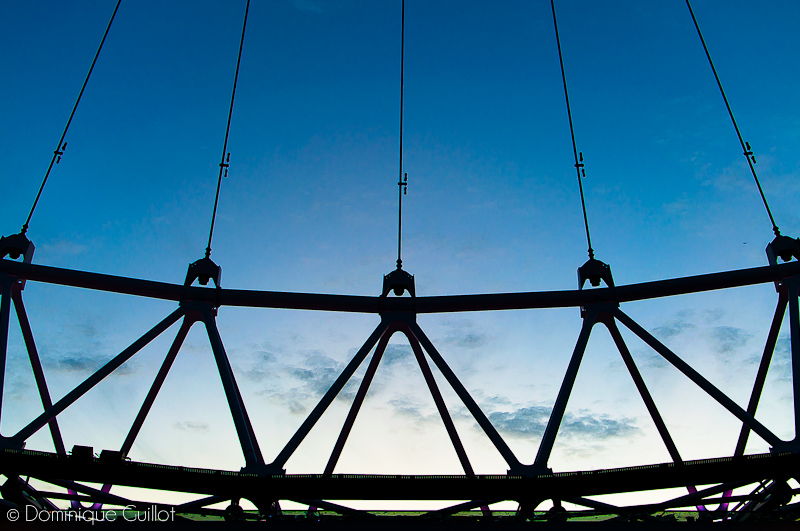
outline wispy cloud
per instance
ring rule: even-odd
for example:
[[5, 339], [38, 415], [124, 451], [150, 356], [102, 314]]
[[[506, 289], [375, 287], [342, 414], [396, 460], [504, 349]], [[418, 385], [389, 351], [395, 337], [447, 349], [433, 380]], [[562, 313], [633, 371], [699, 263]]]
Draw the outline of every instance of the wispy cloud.
[[[727, 355], [731, 354], [743, 347], [754, 336], [742, 328], [726, 326], [718, 326], [711, 329], [710, 333], [711, 341], [711, 346], [714, 352], [721, 355]], [[728, 361], [727, 356], [723, 360]]]
[[416, 423], [425, 422], [440, 418], [437, 413], [431, 413], [430, 407], [428, 407], [416, 400], [406, 397], [401, 397], [388, 402], [395, 414], [401, 416], [409, 418]]
[[101, 365], [96, 359], [87, 357], [77, 356], [68, 356], [58, 360], [56, 370], [63, 372], [82, 372], [91, 373], [96, 371]]
[[[51, 369], [57, 372], [76, 373], [83, 373], [89, 375], [95, 372], [108, 362], [111, 358], [106, 358], [99, 356], [89, 356], [77, 354], [69, 354], [58, 358], [55, 362], [55, 366]], [[129, 360], [114, 371], [111, 375], [122, 376], [127, 376], [136, 373], [137, 367], [133, 361]]]
[[[331, 357], [321, 350], [313, 350], [292, 353], [270, 346], [264, 347], [253, 351], [253, 364], [244, 370], [244, 377], [260, 385], [260, 389], [257, 394], [272, 402], [287, 408], [291, 412], [298, 415], [306, 413], [330, 388], [345, 368], [346, 364]], [[371, 384], [371, 393], [390, 385], [393, 377], [399, 375], [395, 371], [403, 371], [407, 368], [416, 367], [415, 357], [410, 345], [406, 343], [392, 343], [387, 346], [383, 354], [376, 378]], [[336, 398], [346, 401], [352, 401], [362, 380], [356, 373], [347, 383]], [[372, 358], [368, 356], [361, 366], [362, 372]], [[398, 413], [404, 412], [397, 402]], [[405, 414], [410, 413], [411, 409], [406, 409]], [[390, 378], [383, 378], [388, 374]]]
[[516, 437], [527, 437], [532, 436], [539, 437], [543, 435], [551, 411], [551, 407], [541, 406], [531, 406], [529, 407], [524, 407], [508, 412], [495, 411], [487, 415], [490, 421], [498, 431]]
[[646, 348], [638, 349], [634, 350], [634, 355], [637, 365], [656, 369], [662, 369], [671, 365], [659, 354], [647, 346]]
[[[345, 364], [330, 357], [320, 350], [313, 350], [301, 354], [301, 359], [292, 363], [280, 362], [274, 353], [263, 351], [256, 352], [256, 363], [244, 373], [246, 378], [263, 386], [257, 394], [288, 409], [293, 414], [302, 415], [327, 392], [344, 369]], [[353, 400], [360, 379], [354, 375], [347, 383], [336, 398], [347, 400]]]
[[639, 433], [639, 429], [635, 422], [635, 420], [627, 417], [613, 418], [606, 414], [596, 415], [587, 412], [586, 414], [576, 415], [566, 414], [562, 426], [563, 433], [567, 436], [576, 438], [597, 439], [605, 439], [615, 437], [625, 437]]
[[172, 427], [181, 431], [186, 431], [198, 433], [203, 433], [207, 432], [211, 429], [208, 424], [203, 422], [185, 421], [175, 422]]
[[390, 366], [398, 364], [404, 364], [409, 362], [414, 359], [414, 354], [410, 345], [406, 344], [391, 344], [386, 347], [381, 363], [383, 365]]
[[[780, 336], [777, 341], [770, 366], [770, 372], [776, 375], [778, 380], [784, 382], [792, 382], [791, 341], [789, 336]], [[758, 359], [760, 363], [760, 356]]]
[[261, 350], [253, 353], [257, 360], [254, 365], [245, 371], [245, 377], [254, 382], [262, 382], [271, 374], [276, 366], [277, 359], [274, 353]]
[[[752, 364], [755, 360], [750, 356], [743, 360], [741, 356], [743, 350], [754, 336], [751, 332], [741, 327], [722, 325], [713, 326], [723, 318], [727, 312], [721, 308], [712, 308], [699, 312], [689, 309], [678, 312], [674, 318], [652, 330], [653, 335], [663, 341], [691, 335], [694, 347], [704, 344], [719, 362], [726, 364], [734, 362], [739, 363]], [[649, 360], [656, 361], [656, 355], [650, 349], [646, 349]], [[666, 362], [659, 358], [655, 366], [665, 366]]]
[[711, 323], [719, 321], [724, 315], [724, 310], [720, 308], [716, 308], [708, 310], [704, 310], [703, 314], [703, 318], [706, 323]]
[[444, 342], [461, 348], [475, 349], [484, 346], [488, 341], [486, 335], [481, 333], [468, 333], [461, 336], [448, 338]]
[[329, 389], [344, 368], [344, 364], [339, 362], [319, 351], [314, 351], [306, 355], [303, 366], [288, 367], [287, 372], [298, 380], [304, 383], [305, 387], [313, 394], [322, 395]]
[[498, 409], [504, 407], [511, 406], [512, 404], [511, 400], [507, 397], [498, 395], [492, 395], [494, 396], [483, 397], [481, 400], [481, 405], [482, 409]]
[[[573, 439], [596, 440], [603, 440], [614, 437], [624, 437], [637, 434], [640, 430], [633, 419], [625, 417], [614, 418], [606, 414], [596, 414], [585, 409], [575, 413], [569, 412], [565, 414], [558, 435]], [[543, 435], [553, 407], [541, 405], [524, 406], [507, 412], [493, 412], [487, 416], [497, 430], [510, 436], [526, 438], [533, 437], [539, 437]]]
[[682, 334], [689, 330], [696, 328], [696, 325], [680, 317], [669, 321], [664, 325], [654, 328], [652, 332], [654, 336], [661, 340], [665, 340], [673, 338]]
[[74, 240], [54, 240], [56, 241], [45, 242], [40, 245], [37, 245], [37, 252], [56, 255], [78, 255], [83, 254], [88, 250], [89, 246], [85, 244], [75, 242]]
[[11, 400], [19, 402], [25, 402], [34, 398], [38, 400], [38, 393], [32, 384], [16, 379], [10, 382], [7, 386], [6, 392], [6, 396]]
[[[112, 353], [105, 338], [104, 332], [91, 323], [74, 323], [67, 326], [64, 332], [69, 339], [69, 346], [59, 353], [58, 351], [46, 352], [44, 361], [47, 366], [47, 370], [66, 373], [81, 373], [87, 375], [94, 373], [119, 353]], [[136, 358], [127, 361], [113, 372], [111, 376], [124, 376], [136, 373], [138, 367]]]
[[441, 341], [442, 343], [465, 349], [476, 349], [484, 346], [488, 344], [490, 339], [485, 332], [479, 329], [471, 319], [454, 319], [446, 322], [445, 325], [447, 329], [445, 336]]

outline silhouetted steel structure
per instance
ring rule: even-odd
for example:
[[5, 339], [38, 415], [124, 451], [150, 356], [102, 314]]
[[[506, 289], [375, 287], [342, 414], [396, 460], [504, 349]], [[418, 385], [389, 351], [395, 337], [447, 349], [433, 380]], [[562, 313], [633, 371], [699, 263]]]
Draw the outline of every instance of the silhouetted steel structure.
[[[650, 513], [678, 507], [737, 502], [737, 508], [782, 511], [794, 493], [786, 482], [800, 473], [800, 438], [783, 441], [754, 417], [783, 318], [788, 305], [793, 368], [800, 362], [800, 321], [798, 313], [800, 262], [778, 263], [778, 257], [789, 259], [800, 256], [800, 242], [781, 235], [767, 247], [770, 266], [632, 285], [583, 290], [586, 279], [597, 284], [604, 269], [580, 268], [578, 290], [571, 291], [425, 297], [416, 296], [412, 276], [399, 268], [385, 277], [382, 296], [372, 297], [236, 290], [220, 288], [220, 268], [207, 257], [191, 264], [184, 286], [30, 264], [34, 246], [21, 234], [0, 240], [2, 299], [0, 306], [0, 358], [4, 367], [11, 309], [14, 305], [45, 411], [14, 435], [1, 435], [0, 472], [10, 478], [3, 487], [2, 496], [11, 502], [47, 504], [58, 497], [84, 501], [146, 507], [149, 502], [126, 499], [110, 492], [112, 484], [194, 493], [204, 497], [173, 508], [180, 511], [203, 511], [203, 507], [230, 499], [234, 508], [242, 498], [252, 501], [263, 514], [279, 514], [279, 500], [290, 500], [345, 514], [359, 512], [330, 500], [364, 499], [473, 500], [434, 513], [442, 516], [510, 499], [519, 503], [519, 517], [528, 517], [543, 500], [568, 501], [601, 513]], [[416, 314], [580, 306], [583, 324], [534, 463], [521, 463], [415, 320]], [[225, 305], [254, 307], [373, 313], [381, 319], [377, 326], [283, 449], [269, 461], [262, 454], [215, 322], [218, 309]], [[779, 300], [765, 344], [764, 353], [747, 409], [738, 405], [619, 308], [622, 302], [771, 282], [775, 283]], [[334, 474], [336, 464], [391, 335], [399, 331], [407, 337], [464, 471], [463, 476], [381, 476]], [[552, 473], [547, 464], [591, 332], [597, 322], [607, 327], [673, 462], [622, 469]], [[28, 280], [176, 301], [179, 307], [57, 402], [52, 403], [23, 302], [22, 292]], [[125, 459], [188, 332], [195, 323], [202, 323], [207, 331], [245, 462], [241, 471], [225, 471], [132, 462]], [[617, 327], [620, 322], [743, 423], [734, 455], [698, 461], [683, 461]], [[103, 450], [98, 459], [88, 447], [77, 446], [67, 453], [58, 426], [58, 415], [177, 321], [182, 323], [120, 450]], [[374, 352], [325, 469], [316, 475], [286, 475], [284, 465], [356, 370]], [[475, 474], [430, 369], [428, 360], [434, 363], [508, 465], [508, 475], [486, 476]], [[679, 487], [689, 487], [689, 494], [645, 506], [618, 507], [587, 498], [593, 495]], [[57, 452], [53, 453], [24, 450], [26, 440], [48, 425]], [[771, 445], [770, 454], [743, 455], [750, 430]], [[68, 489], [69, 495], [37, 491], [18, 478], [31, 477]], [[793, 373], [795, 426], [800, 428], [800, 379]], [[750, 495], [731, 497], [733, 488], [755, 485]], [[196, 282], [215, 282], [215, 287], [192, 286]], [[78, 482], [103, 483], [101, 490]], [[692, 485], [717, 485], [698, 491]]]
[[[128, 499], [110, 491], [116, 485], [196, 494], [202, 497], [180, 505], [159, 504], [161, 508], [185, 512], [204, 512], [209, 505], [231, 501], [227, 516], [242, 516], [239, 500], [250, 500], [263, 516], [281, 515], [280, 500], [289, 500], [346, 515], [366, 513], [340, 504], [340, 500], [468, 500], [427, 514], [438, 517], [476, 509], [490, 516], [490, 504], [511, 500], [518, 503], [517, 517], [527, 520], [545, 500], [553, 500], [556, 510], [566, 501], [600, 514], [650, 514], [691, 505], [708, 514], [705, 505], [719, 503], [715, 518], [743, 519], [755, 513], [798, 518], [798, 504], [789, 504], [795, 493], [787, 482], [800, 474], [800, 240], [780, 235], [753, 168], [755, 161], [749, 144], [744, 141], [727, 106], [776, 235], [767, 248], [768, 266], [623, 286], [615, 286], [609, 265], [594, 258], [581, 180], [584, 175], [583, 154], [577, 150], [559, 41], [559, 55], [590, 259], [578, 269], [578, 290], [568, 291], [417, 297], [413, 276], [401, 268], [402, 200], [407, 184], [402, 152], [403, 60], [401, 43], [400, 110], [400, 158], [398, 184], [398, 267], [384, 277], [382, 295], [374, 297], [222, 289], [220, 267], [209, 257], [220, 186], [230, 161], [227, 145], [249, 5], [247, 1], [212, 217], [205, 257], [190, 264], [183, 286], [32, 264], [34, 244], [25, 236], [38, 196], [20, 233], [0, 239], [0, 412], [2, 408], [9, 327], [13, 305], [22, 333], [44, 411], [15, 434], [0, 434], [0, 473], [8, 478], [0, 490], [5, 503], [55, 510], [54, 500], [69, 500], [74, 508], [87, 501], [97, 510], [104, 504], [148, 508], [153, 502]], [[520, 461], [416, 321], [417, 314], [546, 308], [579, 307], [583, 324], [533, 464]], [[216, 323], [217, 310], [224, 306], [366, 313], [378, 315], [379, 323], [294, 434], [274, 457], [263, 455]], [[747, 408], [740, 406], [623, 311], [620, 305], [625, 302], [774, 282], [779, 297]], [[399, 332], [407, 338], [463, 470], [463, 476], [389, 476], [333, 473], [391, 336]], [[672, 461], [628, 468], [554, 473], [548, 465], [592, 329], [600, 322], [608, 330]], [[178, 302], [176, 309], [56, 402], [52, 400], [23, 301], [23, 292], [28, 280]], [[128, 461], [127, 457], [192, 326], [200, 322], [206, 330], [246, 466], [237, 472]], [[695, 461], [684, 461], [621, 335], [618, 323], [628, 329], [741, 422], [741, 431], [733, 455]], [[96, 458], [92, 447], [76, 445], [67, 453], [57, 418], [85, 394], [180, 320], [179, 329], [120, 449], [103, 449]], [[789, 311], [795, 437], [784, 442], [754, 417], [787, 307]], [[324, 470], [317, 474], [286, 474], [285, 464], [370, 354], [371, 359]], [[428, 363], [432, 361], [506, 463], [506, 475], [476, 475]], [[600, 495], [672, 488], [685, 486], [689, 493], [647, 505], [616, 506], [589, 498]], [[25, 450], [26, 442], [47, 425], [56, 452]], [[770, 445], [770, 454], [743, 455], [751, 431]], [[66, 490], [67, 494], [38, 490], [21, 478], [33, 478]], [[63, 155], [68, 122], [40, 189], [40, 195], [53, 165]], [[747, 494], [731, 495], [734, 489], [751, 486]], [[80, 482], [103, 484], [98, 490]], [[583, 289], [587, 281], [597, 289]]]

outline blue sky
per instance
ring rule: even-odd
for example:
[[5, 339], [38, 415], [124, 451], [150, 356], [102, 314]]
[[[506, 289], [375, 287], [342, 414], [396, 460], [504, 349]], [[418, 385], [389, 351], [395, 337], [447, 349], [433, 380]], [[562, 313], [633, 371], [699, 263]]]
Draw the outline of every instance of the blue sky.
[[[377, 295], [396, 258], [400, 2], [277, 0], [252, 2], [229, 141], [232, 168], [222, 187], [212, 257], [223, 269], [224, 288]], [[404, 268], [415, 275], [418, 295], [575, 289], [577, 267], [586, 260], [586, 246], [549, 1], [408, 1], [406, 7], [404, 170], [410, 175], [404, 213]], [[556, 3], [578, 148], [586, 159], [586, 200], [596, 257], [611, 265], [617, 285], [763, 265], [771, 229], [684, 2], [598, 2], [565, 0]], [[181, 283], [188, 264], [202, 256], [206, 242], [245, 2], [123, 2], [68, 135], [67, 153], [52, 174], [29, 229], [39, 264]], [[4, 2], [0, 19], [0, 64], [6, 81], [0, 86], [0, 180], [4, 193], [0, 232], [11, 235], [22, 225], [115, 3], [111, 1], [39, 2]], [[798, 170], [800, 49], [792, 39], [800, 8], [795, 2], [694, 1], [693, 6], [745, 139], [753, 146], [765, 192], [783, 234], [800, 235]], [[421, 325], [522, 461], [531, 463], [580, 327], [578, 309], [420, 316]], [[221, 308], [218, 323], [267, 460], [274, 456], [378, 321], [378, 316]], [[745, 405], [777, 297], [769, 285], [622, 305], [624, 310], [740, 403]], [[30, 283], [25, 298], [53, 396], [60, 396], [173, 310], [174, 304]], [[669, 460], [605, 330], [595, 329], [551, 464], [557, 471]], [[395, 337], [336, 471], [460, 472], [405, 341]], [[243, 464], [206, 338], [193, 330], [131, 455], [136, 459], [234, 469]], [[629, 345], [685, 459], [731, 454], [738, 431], [736, 422], [628, 333]], [[62, 415], [66, 443], [118, 448], [173, 336], [173, 329]], [[21, 340], [12, 322], [2, 433], [8, 435], [40, 411]], [[788, 341], [782, 337], [759, 417], [781, 437], [791, 437]], [[341, 399], [287, 465], [289, 472], [321, 472], [349, 403]], [[504, 473], [506, 468], [452, 394], [441, 384], [477, 473]], [[47, 439], [40, 434], [30, 444], [47, 449]], [[755, 437], [748, 451], [767, 449]]]

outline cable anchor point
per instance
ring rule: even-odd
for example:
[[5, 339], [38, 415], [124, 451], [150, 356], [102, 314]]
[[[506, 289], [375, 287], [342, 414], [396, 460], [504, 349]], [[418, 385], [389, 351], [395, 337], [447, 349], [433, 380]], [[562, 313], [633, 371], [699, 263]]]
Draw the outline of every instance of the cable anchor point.
[[603, 280], [608, 287], [614, 287], [614, 282], [609, 265], [594, 258], [592, 252], [591, 258], [578, 269], [578, 281], [579, 289], [583, 289], [587, 279], [593, 287], [598, 287]]
[[[26, 264], [30, 264], [35, 250], [35, 245], [25, 235], [25, 229], [28, 227], [23, 227], [23, 231], [17, 234], [0, 237], [0, 259], [4, 259], [7, 257], [12, 260], [16, 260], [22, 257], [22, 262]], [[24, 289], [26, 282], [26, 278], [22, 278], [17, 281], [19, 288]]]
[[793, 258], [800, 261], [800, 239], [777, 234], [773, 241], [768, 244], [766, 248], [766, 252], [768, 259], [769, 265], [778, 265], [778, 257], [784, 262], [789, 262]]
[[388, 296], [390, 292], [394, 292], [396, 296], [400, 297], [407, 291], [412, 298], [415, 298], [415, 287], [414, 276], [403, 270], [402, 270], [399, 265], [397, 269], [384, 276], [383, 287], [381, 298], [384, 298]]
[[208, 248], [207, 253], [205, 257], [189, 264], [184, 286], [191, 286], [196, 279], [200, 285], [204, 286], [208, 285], [209, 281], [213, 281], [216, 288], [221, 288], [221, 267], [211, 260], [209, 256]]
[[[599, 260], [595, 259], [592, 251], [590, 247], [590, 259], [578, 268], [578, 289], [582, 291], [587, 280], [594, 287], [599, 287], [603, 280], [607, 287], [613, 290], [615, 286], [611, 270], [609, 265]], [[580, 309], [582, 318], [586, 316], [586, 306], [581, 306]]]
[[25, 236], [24, 230], [19, 233], [7, 236], [0, 237], [0, 259], [4, 259], [7, 255], [10, 259], [15, 260], [22, 256], [25, 263], [30, 265], [35, 248], [34, 244]]

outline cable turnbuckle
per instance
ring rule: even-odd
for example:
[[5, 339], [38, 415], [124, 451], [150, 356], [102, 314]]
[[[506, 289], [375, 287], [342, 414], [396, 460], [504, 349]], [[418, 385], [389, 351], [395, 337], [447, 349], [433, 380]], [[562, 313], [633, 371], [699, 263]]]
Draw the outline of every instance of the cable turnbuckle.
[[54, 151], [54, 155], [56, 155], [56, 164], [59, 164], [62, 156], [67, 146], [67, 142], [64, 142], [60, 149], [58, 149]]
[[398, 182], [398, 186], [402, 188], [403, 192], [403, 195], [407, 195], [407, 188], [408, 176], [407, 171], [404, 175], [404, 179]]
[[228, 169], [230, 165], [230, 153], [227, 154], [227, 159], [223, 162], [222, 162], [218, 165], [225, 170], [224, 173], [224, 177], [227, 178], [228, 174]]
[[754, 164], [756, 164], [756, 160], [750, 145], [749, 142], [745, 142], [746, 149], [744, 153], [745, 156]]
[[585, 172], [582, 152], [580, 152], [579, 155], [579, 162], [576, 163], [575, 166], [581, 173], [581, 176], [585, 178]]

